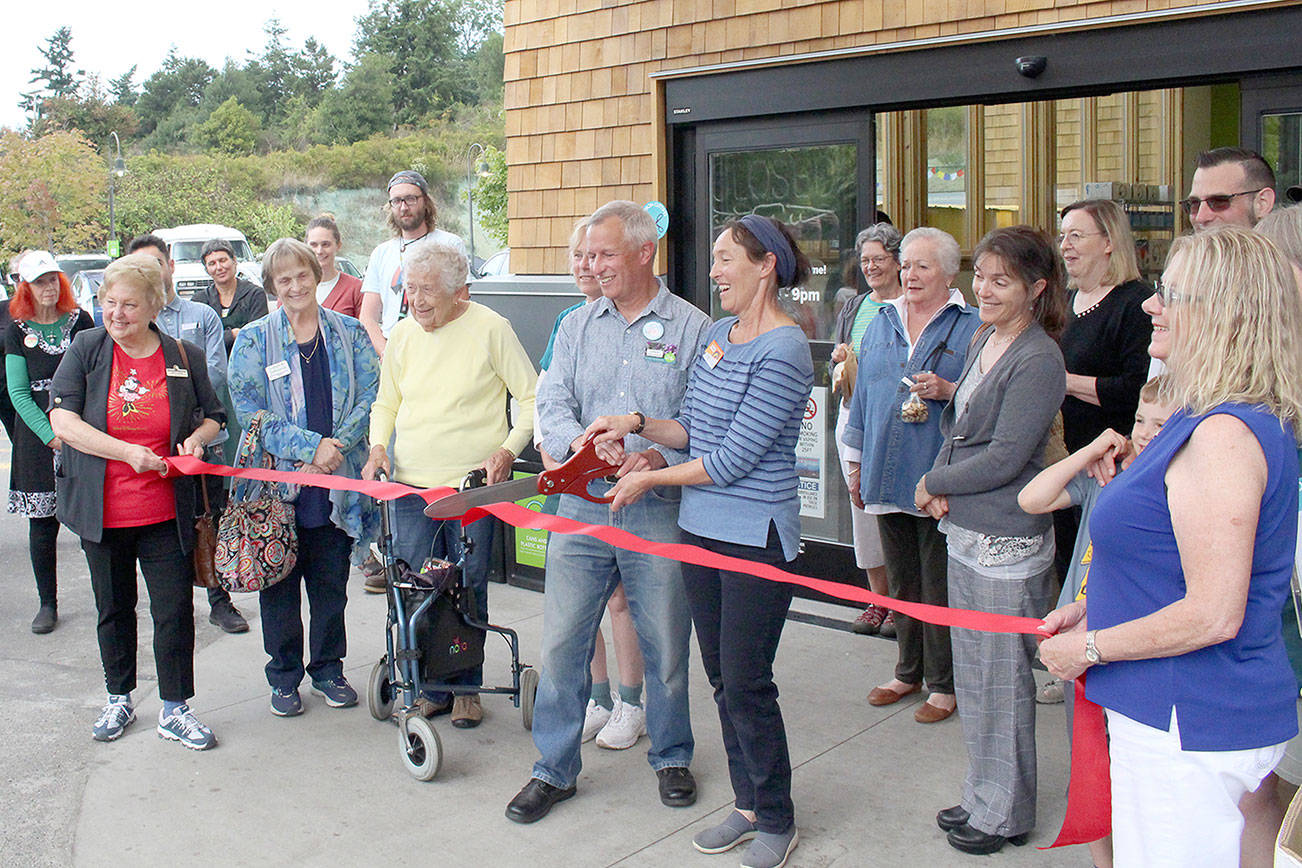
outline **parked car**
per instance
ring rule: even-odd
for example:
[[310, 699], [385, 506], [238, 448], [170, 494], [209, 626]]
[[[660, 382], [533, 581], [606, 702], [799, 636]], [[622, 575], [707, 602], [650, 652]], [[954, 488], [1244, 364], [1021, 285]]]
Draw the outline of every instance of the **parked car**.
[[111, 260], [107, 255], [92, 253], [84, 254], [66, 254], [57, 256], [56, 261], [61, 271], [71, 280], [81, 271], [89, 269], [105, 269]]
[[364, 275], [348, 257], [340, 256], [336, 256], [335, 260], [337, 269], [342, 272], [361, 279]]
[[167, 229], [158, 229], [154, 233], [169, 244], [171, 258], [175, 264], [173, 272], [174, 287], [179, 295], [189, 297], [212, 281], [199, 258], [204, 244], [215, 239], [227, 240], [235, 250], [239, 276], [261, 286], [261, 267], [246, 238], [238, 229], [215, 224], [190, 224]]
[[71, 279], [72, 292], [79, 306], [93, 317], [96, 326], [102, 325], [102, 312], [98, 304], [97, 292], [102, 284], [105, 271], [104, 268], [79, 270]]
[[510, 248], [495, 253], [483, 261], [479, 269], [479, 277], [485, 277], [505, 276], [511, 274], [510, 267]]

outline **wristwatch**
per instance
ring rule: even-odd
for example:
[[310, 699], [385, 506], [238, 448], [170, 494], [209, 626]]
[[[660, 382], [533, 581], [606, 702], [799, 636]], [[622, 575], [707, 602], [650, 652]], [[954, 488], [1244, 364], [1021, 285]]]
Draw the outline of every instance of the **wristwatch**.
[[638, 411], [631, 411], [633, 415], [638, 416], [638, 423], [636, 427], [630, 431], [630, 434], [636, 435], [641, 434], [645, 427], [646, 423], [646, 416], [642, 413]]
[[1106, 661], [1103, 660], [1096, 647], [1096, 631], [1091, 630], [1086, 632], [1085, 637], [1086, 642], [1084, 655], [1087, 662], [1092, 665], [1106, 665]]

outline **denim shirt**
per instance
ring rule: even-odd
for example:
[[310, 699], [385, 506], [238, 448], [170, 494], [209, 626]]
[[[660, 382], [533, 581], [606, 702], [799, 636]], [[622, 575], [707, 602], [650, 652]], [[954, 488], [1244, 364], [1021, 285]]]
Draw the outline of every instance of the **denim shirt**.
[[854, 451], [861, 453], [860, 493], [865, 505], [884, 505], [915, 514], [914, 494], [918, 480], [931, 468], [942, 442], [939, 423], [946, 401], [924, 400], [929, 412], [927, 422], [911, 423], [901, 420], [900, 407], [910, 394], [900, 378], [928, 370], [951, 382], [956, 382], [962, 371], [972, 337], [980, 323], [976, 309], [954, 298], [924, 328], [909, 356], [907, 334], [897, 306], [889, 303], [869, 325], [859, 349], [858, 375], [842, 440], [850, 449], [846, 458], [854, 460]]
[[[246, 428], [256, 412], [265, 409], [273, 414], [262, 424], [262, 447], [277, 458], [298, 465], [310, 462], [323, 436], [308, 429], [299, 352], [284, 309], [247, 324], [237, 335], [230, 360], [230, 388], [232, 403], [242, 428]], [[332, 436], [343, 442], [344, 461], [333, 474], [357, 480], [369, 453], [368, 434], [370, 411], [379, 387], [379, 360], [366, 333], [356, 319], [322, 308], [319, 326], [328, 356], [333, 417]], [[353, 492], [331, 491], [331, 521], [353, 538], [353, 563], [361, 563], [378, 529], [378, 513], [370, 497]], [[267, 370], [280, 360], [287, 362], [287, 372], [272, 379]]]
[[206, 357], [210, 381], [215, 392], [220, 397], [226, 393], [228, 364], [221, 321], [216, 312], [206, 305], [183, 298], [177, 295], [158, 312], [156, 321], [161, 331], [178, 340], [185, 340], [203, 349]]

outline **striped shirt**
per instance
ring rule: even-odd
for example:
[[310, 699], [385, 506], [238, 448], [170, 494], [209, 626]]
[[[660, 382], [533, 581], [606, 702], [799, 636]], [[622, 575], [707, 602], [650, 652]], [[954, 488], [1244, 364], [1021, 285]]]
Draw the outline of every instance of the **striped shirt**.
[[728, 317], [712, 325], [705, 338], [706, 351], [694, 364], [679, 421], [688, 432], [690, 458], [701, 458], [713, 484], [685, 488], [679, 518], [680, 527], [701, 537], [763, 548], [771, 521], [776, 525], [788, 561], [796, 555], [800, 536], [798, 488], [794, 454], [814, 375], [808, 340], [798, 326], [778, 327], [742, 344], [731, 343], [728, 335], [737, 317]]

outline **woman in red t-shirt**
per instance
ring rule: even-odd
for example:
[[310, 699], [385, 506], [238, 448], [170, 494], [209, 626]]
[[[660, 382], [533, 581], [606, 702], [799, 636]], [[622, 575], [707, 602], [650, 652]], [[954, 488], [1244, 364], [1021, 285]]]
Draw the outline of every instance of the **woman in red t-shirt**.
[[341, 246], [341, 234], [335, 221], [330, 215], [322, 215], [312, 220], [308, 225], [305, 241], [312, 250], [321, 268], [322, 273], [317, 287], [317, 303], [324, 307], [355, 318], [360, 315], [362, 280], [337, 269], [336, 256]]
[[160, 698], [159, 735], [198, 750], [214, 746], [215, 738], [187, 707], [193, 692], [194, 624], [192, 606], [194, 523], [196, 491], [192, 477], [165, 477], [162, 457], [175, 452], [201, 458], [205, 447], [219, 432], [226, 416], [209, 381], [203, 350], [191, 344], [179, 344], [152, 324], [166, 298], [159, 261], [147, 254], [131, 254], [109, 265], [99, 295], [105, 326], [78, 334], [53, 378], [50, 422], [66, 453], [58, 480], [58, 519], [82, 538], [98, 612], [98, 638], [109, 697], [92, 733], [95, 740], [114, 741], [135, 718], [130, 692], [136, 685], [136, 564], [138, 560], [149, 593]]

